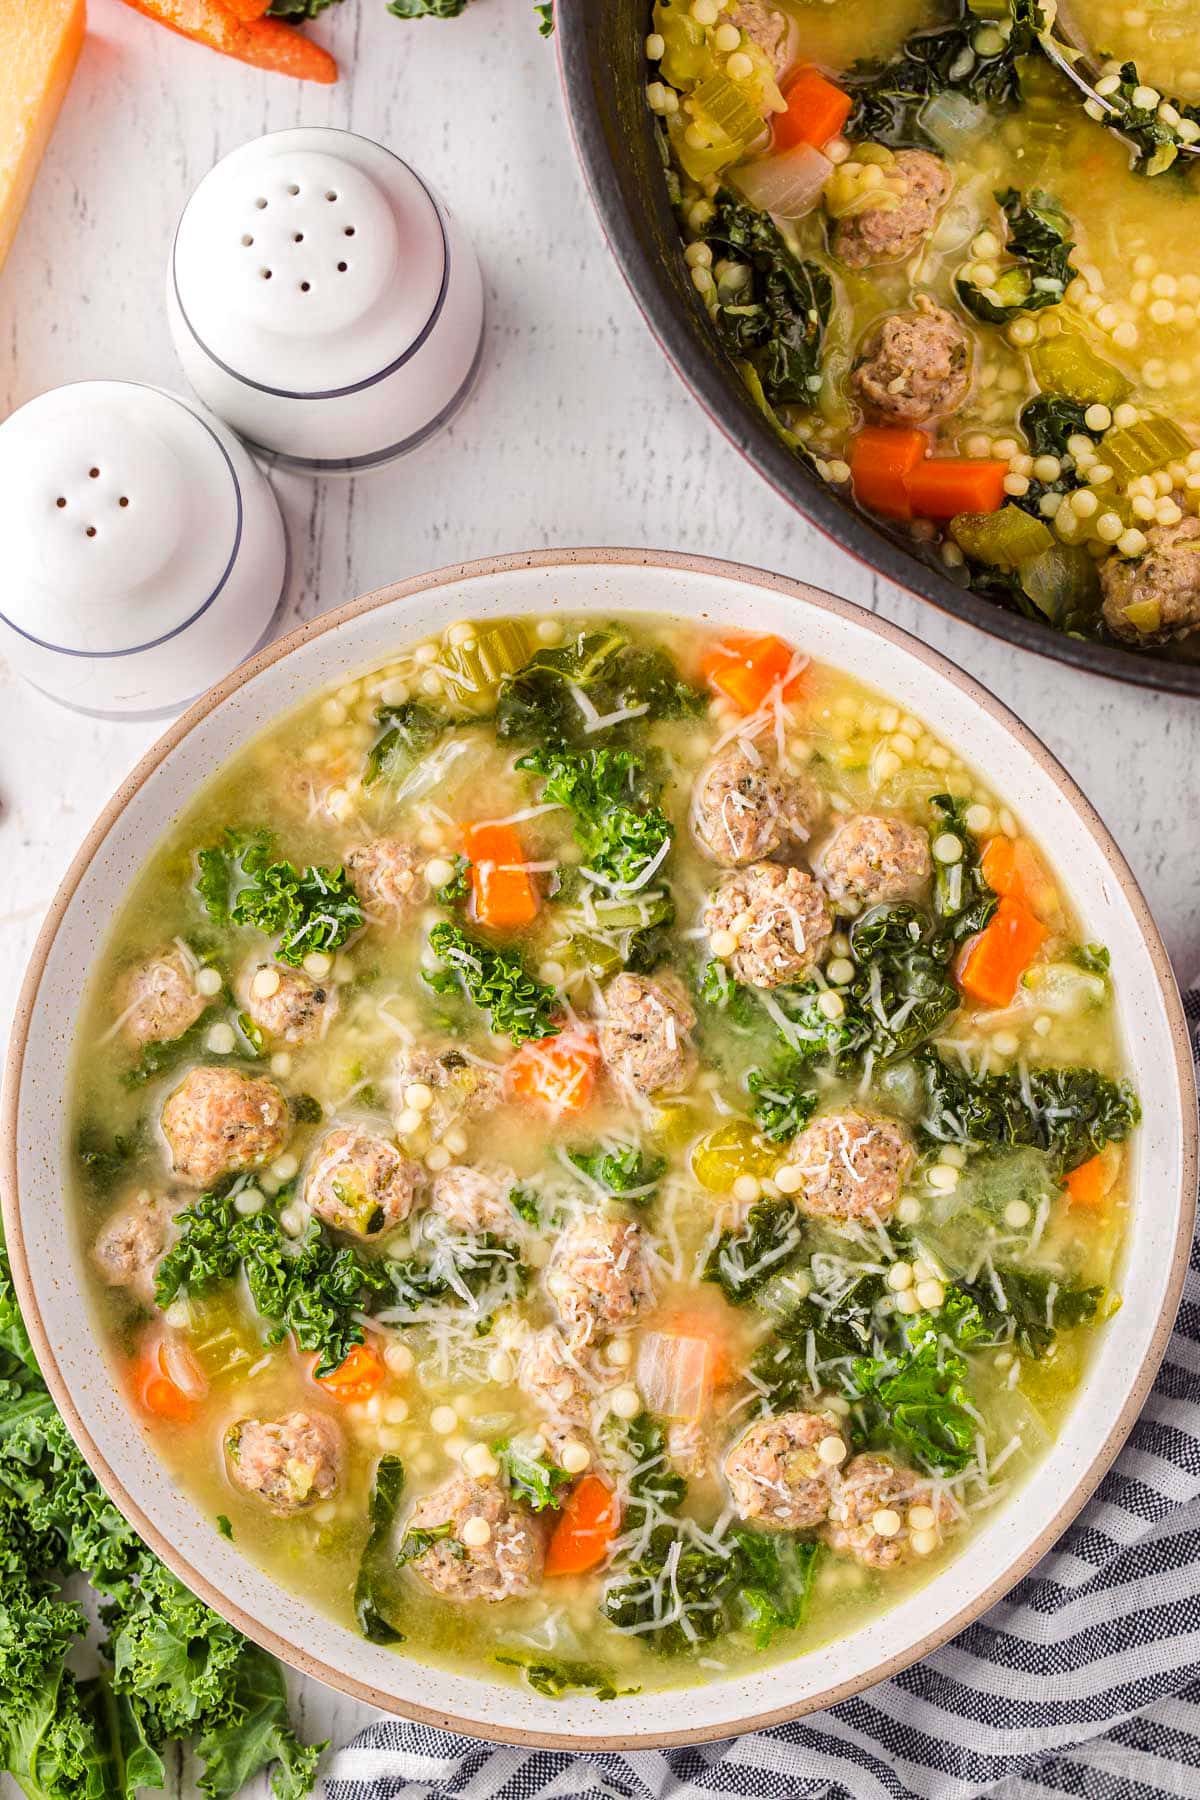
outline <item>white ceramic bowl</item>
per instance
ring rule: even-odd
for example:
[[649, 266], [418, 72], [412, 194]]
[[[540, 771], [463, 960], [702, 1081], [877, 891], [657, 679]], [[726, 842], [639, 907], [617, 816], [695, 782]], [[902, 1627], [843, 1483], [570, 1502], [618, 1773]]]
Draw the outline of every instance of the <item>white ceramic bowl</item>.
[[[1196, 1112], [1187, 1032], [1167, 956], [1127, 866], [1086, 800], [1041, 744], [978, 684], [891, 624], [796, 582], [729, 564], [649, 553], [580, 550], [492, 560], [417, 578], [345, 607], [296, 632], [223, 682], [171, 729], [123, 785], [89, 836], [55, 900], [30, 965], [10, 1053], [3, 1117], [5, 1223], [21, 1299], [48, 1383], [98, 1477], [153, 1546], [195, 1591], [284, 1660], [383, 1708], [494, 1739], [609, 1748], [721, 1737], [782, 1720], [849, 1695], [929, 1652], [978, 1615], [1032, 1566], [1087, 1498], [1121, 1445], [1151, 1384], [1174, 1319], [1191, 1239], [1196, 1189]], [[364, 1641], [279, 1586], [241, 1555], [170, 1481], [115, 1390], [92, 1318], [73, 1232], [63, 1217], [65, 1092], [80, 982], [136, 873], [170, 819], [248, 736], [324, 684], [371, 666], [400, 644], [464, 616], [593, 611], [606, 617], [632, 610], [656, 611], [780, 634], [881, 689], [903, 707], [925, 717], [993, 782], [1038, 839], [1052, 846], [1089, 935], [1111, 948], [1122, 1026], [1145, 1120], [1133, 1143], [1137, 1202], [1122, 1285], [1126, 1303], [1107, 1328], [1061, 1436], [1017, 1501], [996, 1509], [962, 1554], [919, 1591], [841, 1640], [789, 1662], [697, 1688], [599, 1702], [588, 1696], [559, 1701], [422, 1664]]]

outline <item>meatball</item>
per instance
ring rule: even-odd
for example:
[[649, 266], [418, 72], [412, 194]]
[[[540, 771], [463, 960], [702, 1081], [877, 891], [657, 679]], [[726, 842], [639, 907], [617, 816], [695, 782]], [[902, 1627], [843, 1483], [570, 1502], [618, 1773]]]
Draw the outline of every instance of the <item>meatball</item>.
[[776, 78], [784, 73], [790, 63], [788, 23], [783, 12], [767, 4], [765, 0], [736, 0], [728, 14], [728, 21], [744, 32], [765, 54], [771, 62]]
[[516, 1380], [523, 1393], [548, 1417], [541, 1430], [554, 1454], [566, 1440], [590, 1431], [594, 1399], [606, 1388], [614, 1384], [611, 1376], [604, 1380], [594, 1372], [593, 1361], [584, 1349], [573, 1351], [556, 1326], [548, 1326], [526, 1338], [518, 1357]]
[[337, 1427], [326, 1415], [297, 1410], [276, 1420], [240, 1419], [225, 1434], [225, 1450], [230, 1481], [244, 1493], [263, 1502], [275, 1515], [289, 1516], [330, 1497], [338, 1490], [342, 1458], [341, 1436]]
[[908, 1130], [894, 1119], [851, 1111], [828, 1113], [815, 1119], [794, 1141], [790, 1162], [799, 1173], [800, 1189], [796, 1199], [802, 1212], [809, 1216], [843, 1221], [862, 1218], [886, 1222], [896, 1210], [902, 1185], [916, 1154]]
[[959, 408], [970, 386], [970, 345], [966, 333], [951, 315], [925, 296], [918, 296], [914, 310], [893, 314], [881, 321], [866, 342], [852, 381], [865, 412], [873, 419], [919, 426]]
[[901, 176], [907, 186], [896, 207], [874, 206], [839, 220], [833, 235], [833, 252], [849, 267], [856, 268], [905, 260], [914, 253], [931, 233], [954, 183], [943, 159], [923, 150], [898, 150], [887, 172], [891, 176]]
[[173, 1040], [184, 1034], [199, 1018], [210, 1001], [196, 990], [193, 968], [179, 949], [171, 948], [126, 971], [118, 984], [115, 1001], [123, 1032], [132, 1045], [140, 1047], [148, 1043]]
[[714, 895], [702, 916], [714, 954], [727, 961], [737, 980], [763, 989], [796, 982], [816, 965], [833, 928], [830, 909], [821, 886], [807, 871], [761, 862], [731, 877]]
[[630, 1322], [653, 1301], [653, 1288], [637, 1222], [603, 1211], [583, 1215], [560, 1237], [547, 1272], [546, 1286], [572, 1339], [587, 1340]]
[[289, 1132], [289, 1113], [285, 1097], [272, 1080], [248, 1076], [230, 1068], [206, 1066], [192, 1069], [168, 1098], [161, 1113], [161, 1127], [171, 1151], [175, 1173], [190, 1186], [207, 1187], [222, 1175], [260, 1166], [280, 1154]]
[[295, 1046], [303, 1045], [323, 1037], [338, 1009], [339, 1000], [336, 988], [314, 981], [302, 971], [267, 963], [253, 965], [244, 970], [237, 984], [238, 997], [250, 1019], [268, 1038]]
[[888, 1570], [936, 1549], [942, 1533], [956, 1517], [951, 1502], [926, 1479], [882, 1454], [859, 1454], [847, 1464], [833, 1491], [824, 1535], [832, 1551], [849, 1555], [869, 1568]]
[[375, 922], [393, 924], [401, 923], [414, 907], [422, 894], [417, 874], [422, 866], [420, 856], [411, 846], [396, 838], [379, 838], [349, 850], [345, 859], [346, 872], [365, 913]]
[[743, 1519], [759, 1521], [770, 1528], [791, 1531], [809, 1529], [827, 1518], [838, 1473], [837, 1457], [826, 1462], [818, 1452], [823, 1441], [834, 1440], [838, 1456], [844, 1455], [844, 1444], [837, 1423], [830, 1416], [796, 1411], [757, 1421], [742, 1436], [725, 1457], [724, 1471], [737, 1511]]
[[697, 1018], [680, 985], [671, 978], [652, 979], [624, 971], [612, 980], [604, 993], [605, 1014], [598, 1031], [600, 1052], [606, 1068], [620, 1085], [646, 1096], [662, 1090], [675, 1092], [685, 1087], [695, 1071], [697, 1058], [688, 1038]]
[[[497, 1602], [531, 1593], [540, 1582], [545, 1550], [544, 1528], [529, 1510], [513, 1502], [500, 1482], [457, 1475], [418, 1501], [408, 1521], [401, 1549], [416, 1549], [407, 1559], [412, 1570], [446, 1600]], [[416, 1534], [440, 1532], [449, 1524], [451, 1532], [427, 1542]]]
[[511, 1235], [519, 1222], [508, 1197], [516, 1183], [516, 1177], [510, 1169], [485, 1170], [465, 1165], [448, 1167], [435, 1177], [432, 1187], [429, 1209], [442, 1217], [454, 1231], [471, 1234], [491, 1233], [498, 1236]]
[[409, 1105], [408, 1088], [429, 1087], [433, 1102], [424, 1110], [427, 1122], [434, 1137], [441, 1137], [452, 1124], [486, 1115], [504, 1102], [504, 1071], [496, 1065], [469, 1057], [458, 1049], [449, 1048], [439, 1051], [423, 1047], [413, 1047], [402, 1052], [396, 1065], [395, 1086], [405, 1105]]
[[331, 1227], [361, 1237], [375, 1236], [403, 1221], [411, 1211], [423, 1174], [422, 1166], [404, 1157], [388, 1139], [357, 1126], [337, 1127], [324, 1136], [316, 1148], [305, 1180], [304, 1199], [311, 1209]]
[[165, 1198], [141, 1189], [127, 1198], [102, 1225], [93, 1244], [92, 1257], [102, 1279], [110, 1286], [127, 1288], [146, 1304], [152, 1304], [155, 1296], [155, 1274], [157, 1266], [167, 1247], [171, 1210]]
[[692, 795], [691, 821], [696, 839], [713, 860], [727, 867], [737, 867], [769, 857], [791, 836], [804, 838], [822, 808], [821, 792], [807, 776], [782, 776], [772, 753], [737, 738], [718, 753], [697, 778]]
[[820, 854], [818, 867], [827, 892], [836, 903], [851, 900], [870, 905], [916, 898], [930, 878], [932, 866], [928, 834], [895, 815], [856, 814], [840, 823]]
[[[1147, 531], [1147, 552], [1137, 561], [1113, 553], [1100, 569], [1104, 622], [1115, 636], [1130, 643], [1155, 644], [1178, 640], [1200, 630], [1200, 518], [1188, 515], [1174, 524], [1154, 526]], [[1145, 607], [1140, 628], [1128, 615], [1130, 607]]]

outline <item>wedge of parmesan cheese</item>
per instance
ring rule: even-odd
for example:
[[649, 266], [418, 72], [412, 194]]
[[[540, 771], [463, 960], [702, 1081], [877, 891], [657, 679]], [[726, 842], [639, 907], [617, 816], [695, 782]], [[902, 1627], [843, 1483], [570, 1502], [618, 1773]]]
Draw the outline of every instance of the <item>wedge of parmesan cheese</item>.
[[76, 65], [86, 30], [86, 0], [0, 0], [0, 269], [5, 262]]

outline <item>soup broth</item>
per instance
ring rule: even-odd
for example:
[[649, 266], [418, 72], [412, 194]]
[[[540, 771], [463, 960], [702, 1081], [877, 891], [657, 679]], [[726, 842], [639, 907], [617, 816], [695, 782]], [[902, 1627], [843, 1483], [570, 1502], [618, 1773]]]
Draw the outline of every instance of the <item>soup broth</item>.
[[75, 1071], [76, 1216], [115, 1370], [135, 1417], [182, 1488], [246, 1554], [347, 1625], [406, 1653], [555, 1692], [623, 1692], [717, 1677], [842, 1636], [963, 1552], [980, 1517], [1012, 1497], [1055, 1435], [1115, 1292], [1129, 1194], [1122, 1147], [1138, 1116], [1123, 1073], [1106, 952], [1086, 941], [1053, 866], [988, 781], [919, 717], [778, 639], [729, 636], [661, 618], [467, 621], [310, 700], [240, 750], [174, 823], [130, 893], [87, 987]]

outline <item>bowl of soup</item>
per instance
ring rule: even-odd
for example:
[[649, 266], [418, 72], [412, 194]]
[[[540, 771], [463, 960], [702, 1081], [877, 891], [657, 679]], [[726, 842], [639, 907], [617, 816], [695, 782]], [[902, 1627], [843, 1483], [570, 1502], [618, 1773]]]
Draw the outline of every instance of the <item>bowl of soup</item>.
[[402, 583], [303, 628], [238, 672], [173, 727], [112, 801], [64, 882], [30, 966], [7, 1076], [5, 1226], [24, 1308], [55, 1397], [103, 1482], [164, 1559], [206, 1600], [291, 1663], [386, 1708], [491, 1737], [572, 1744], [663, 1743], [726, 1735], [828, 1703], [927, 1653], [1028, 1570], [1086, 1498], [1131, 1426], [1170, 1333], [1195, 1199], [1195, 1108], [1185, 1026], [1163, 949], [1126, 865], [1086, 802], [1040, 744], [985, 691], [919, 643], [854, 606], [774, 575], [686, 557], [586, 550], [494, 560]]
[[622, 0], [609, 7], [564, 6], [558, 33], [568, 119], [607, 238], [654, 333], [701, 404], [770, 483], [842, 545], [911, 591], [1009, 641], [1120, 678], [1182, 692], [1200, 692], [1200, 262], [1188, 224], [1200, 180], [1200, 25], [1185, 6], [1131, 14], [1100, 0], [1081, 0], [1063, 20], [1081, 42], [1101, 46], [1087, 98], [1042, 45], [1036, 8], [953, 0], [841, 0], [834, 6], [791, 0]]

